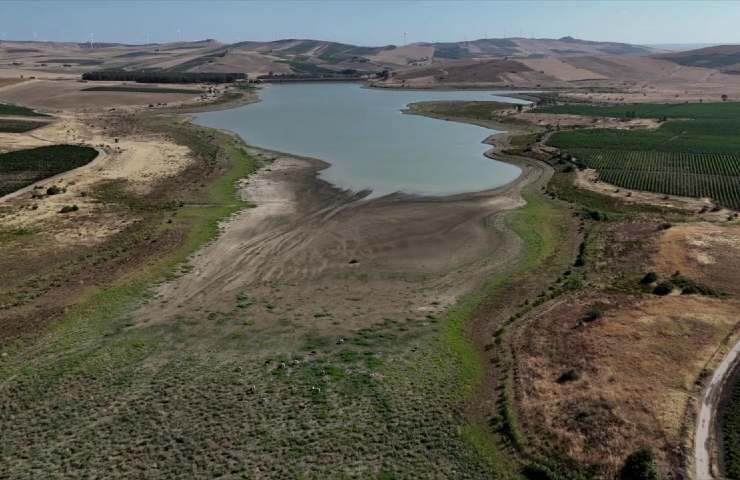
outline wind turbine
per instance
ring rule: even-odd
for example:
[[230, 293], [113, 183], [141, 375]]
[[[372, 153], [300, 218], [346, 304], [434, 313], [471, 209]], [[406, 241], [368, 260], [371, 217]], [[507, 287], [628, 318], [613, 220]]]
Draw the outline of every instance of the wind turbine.
[[406, 45], [407, 43], [407, 32], [404, 32], [403, 35], [403, 45]]
[[94, 47], [93, 45], [94, 43], [94, 33], [90, 33], [90, 39], [89, 41], [91, 51]]

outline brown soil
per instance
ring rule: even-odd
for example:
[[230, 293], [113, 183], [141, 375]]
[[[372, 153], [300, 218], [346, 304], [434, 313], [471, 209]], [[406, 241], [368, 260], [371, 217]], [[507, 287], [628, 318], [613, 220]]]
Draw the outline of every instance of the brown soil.
[[314, 335], [344, 337], [383, 322], [387, 318], [415, 318], [442, 313], [460, 295], [473, 289], [518, 254], [518, 241], [501, 226], [491, 228], [492, 218], [521, 204], [520, 189], [542, 176], [542, 167], [527, 165], [523, 176], [515, 183], [495, 191], [444, 198], [422, 198], [397, 195], [370, 200], [336, 190], [315, 177], [322, 164], [314, 160], [267, 153], [274, 158], [271, 166], [249, 179], [242, 191], [245, 198], [257, 205], [226, 222], [219, 238], [192, 258], [186, 274], [158, 289], [155, 299], [134, 315], [142, 326], [154, 323], [168, 323], [187, 317], [230, 313], [246, 295], [252, 305], [247, 313], [253, 331], [272, 332], [268, 338], [260, 338], [259, 344], [276, 352], [289, 351], [305, 339], [288, 327], [282, 335], [274, 335], [275, 319], [298, 322]]
[[104, 109], [126, 107], [139, 107], [164, 103], [171, 105], [197, 101], [200, 95], [139, 92], [117, 92], [83, 91], [83, 89], [95, 86], [110, 86], [112, 82], [78, 82], [66, 80], [45, 80], [37, 79], [11, 86], [0, 90], [0, 101], [11, 102], [51, 111], [75, 111], [99, 113]]

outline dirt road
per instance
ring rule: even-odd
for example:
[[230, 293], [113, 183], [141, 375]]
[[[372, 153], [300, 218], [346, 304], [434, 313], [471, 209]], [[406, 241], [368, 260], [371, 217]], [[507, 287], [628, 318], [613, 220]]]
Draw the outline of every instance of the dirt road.
[[713, 475], [716, 443], [713, 438], [715, 428], [717, 424], [716, 413], [723, 386], [733, 371], [733, 367], [740, 357], [740, 341], [738, 341], [715, 370], [702, 395], [700, 409], [697, 419], [695, 439], [695, 454], [696, 480], [709, 480], [716, 477]]

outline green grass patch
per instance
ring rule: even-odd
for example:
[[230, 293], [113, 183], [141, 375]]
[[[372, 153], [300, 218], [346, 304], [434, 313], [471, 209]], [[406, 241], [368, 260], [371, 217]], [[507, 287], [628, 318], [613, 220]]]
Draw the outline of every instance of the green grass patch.
[[0, 104], [0, 115], [28, 116], [47, 117], [48, 115], [37, 112], [32, 109], [26, 107], [10, 104]]
[[11, 133], [21, 133], [33, 130], [40, 127], [50, 124], [47, 122], [27, 121], [11, 119], [0, 119], [0, 132]]
[[425, 101], [410, 104], [408, 107], [411, 112], [424, 113], [447, 117], [454, 117], [465, 118], [475, 120], [495, 120], [497, 111], [503, 109], [511, 109], [514, 105], [507, 103], [492, 101]]

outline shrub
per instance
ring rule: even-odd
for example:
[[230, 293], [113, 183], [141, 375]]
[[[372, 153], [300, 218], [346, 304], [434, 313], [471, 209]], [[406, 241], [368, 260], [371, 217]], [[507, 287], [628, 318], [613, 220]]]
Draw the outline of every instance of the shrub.
[[671, 277], [671, 283], [675, 286], [681, 289], [681, 294], [685, 295], [696, 294], [719, 297], [723, 296], [723, 293], [705, 285], [701, 284], [681, 275], [678, 272]]
[[646, 273], [640, 281], [641, 284], [645, 285], [653, 283], [657, 281], [658, 277], [656, 273], [652, 271], [647, 273]]
[[77, 211], [79, 210], [79, 207], [76, 205], [64, 205], [59, 212], [60, 213], [67, 213]]
[[547, 466], [536, 463], [531, 463], [525, 467], [522, 472], [524, 476], [528, 480], [559, 480], [563, 478], [563, 477], [554, 472], [549, 468]]
[[669, 281], [663, 281], [658, 283], [652, 292], [657, 295], [664, 296], [670, 294], [673, 290], [674, 284]]
[[556, 381], [557, 383], [562, 384], [578, 380], [580, 377], [579, 373], [574, 369], [570, 369], [561, 374]]
[[597, 307], [591, 307], [586, 313], [583, 320], [589, 322], [597, 320], [601, 318], [603, 314], [601, 310]]
[[648, 449], [643, 448], [636, 451], [627, 457], [620, 473], [620, 480], [660, 480], [660, 474], [653, 452]]
[[63, 189], [58, 186], [54, 185], [48, 188], [47, 187], [46, 194], [49, 195], [54, 195], [58, 194], [63, 193]]

